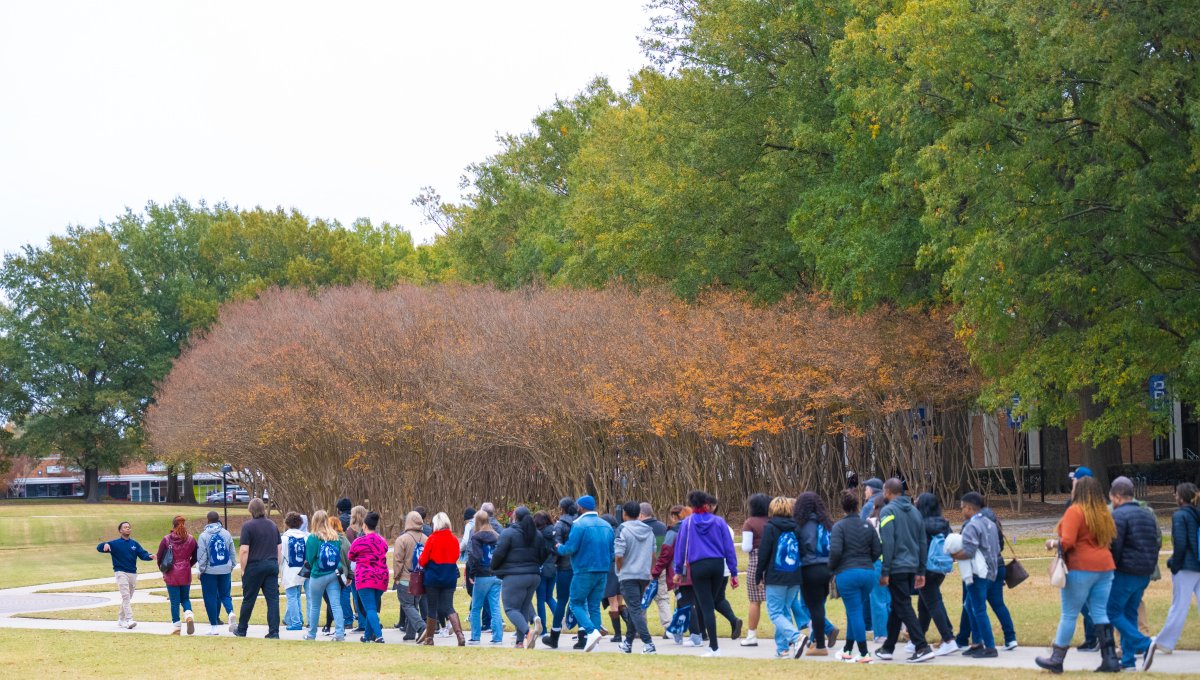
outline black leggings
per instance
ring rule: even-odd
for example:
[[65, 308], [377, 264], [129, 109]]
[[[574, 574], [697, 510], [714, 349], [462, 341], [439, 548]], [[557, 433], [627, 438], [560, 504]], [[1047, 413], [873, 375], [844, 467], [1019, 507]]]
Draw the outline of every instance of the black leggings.
[[721, 603], [727, 603], [725, 593], [724, 558], [705, 558], [690, 564], [689, 571], [697, 603], [701, 624], [707, 633], [709, 646], [714, 651], [718, 649], [718, 642], [715, 612], [718, 608], [722, 608]]
[[428, 599], [428, 617], [438, 619], [439, 621], [456, 613], [453, 606], [454, 593], [456, 585], [444, 588], [432, 586], [426, 586], [426, 595]]
[[826, 619], [825, 606], [829, 592], [830, 572], [827, 565], [819, 563], [802, 567], [802, 577], [801, 594], [804, 602], [809, 611], [812, 623], [811, 628], [818, 649], [826, 649], [825, 627], [824, 623]]

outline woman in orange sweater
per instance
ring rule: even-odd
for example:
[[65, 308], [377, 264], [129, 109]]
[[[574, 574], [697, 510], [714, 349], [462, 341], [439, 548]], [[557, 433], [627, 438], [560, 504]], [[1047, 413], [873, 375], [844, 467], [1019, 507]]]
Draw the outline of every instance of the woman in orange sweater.
[[1036, 664], [1041, 667], [1060, 674], [1063, 669], [1062, 663], [1075, 631], [1077, 619], [1083, 606], [1088, 606], [1100, 645], [1102, 660], [1098, 672], [1120, 672], [1120, 663], [1116, 653], [1113, 627], [1109, 622], [1107, 606], [1115, 568], [1110, 545], [1116, 534], [1116, 528], [1099, 482], [1093, 476], [1077, 480], [1073, 493], [1073, 501], [1056, 527], [1059, 538], [1046, 541], [1047, 550], [1061, 549], [1068, 568], [1067, 582], [1061, 593], [1061, 617], [1050, 657], [1037, 657]]

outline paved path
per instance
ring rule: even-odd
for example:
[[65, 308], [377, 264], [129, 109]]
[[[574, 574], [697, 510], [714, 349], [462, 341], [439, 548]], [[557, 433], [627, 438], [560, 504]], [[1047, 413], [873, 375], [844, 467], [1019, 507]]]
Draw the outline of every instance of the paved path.
[[[90, 580], [32, 586], [0, 590], [0, 628], [102, 632], [134, 635], [139, 634], [168, 635], [174, 627], [168, 622], [140, 621], [134, 630], [119, 629], [114, 621], [59, 620], [22, 618], [16, 614], [59, 609], [88, 608], [120, 603], [119, 595], [114, 588], [112, 592], [81, 595], [67, 594], [40, 594], [35, 592], [87, 585], [113, 583], [111, 579]], [[1048, 652], [1044, 648], [1022, 647], [1012, 651], [1002, 651], [997, 659], [978, 660], [965, 658], [958, 654], [936, 658], [926, 664], [965, 666], [981, 668], [1012, 668], [1035, 669], [1034, 657]], [[1200, 652], [1179, 651], [1171, 655], [1157, 654], [1153, 668], [1155, 672], [1193, 675], [1200, 666]], [[773, 662], [774, 641], [761, 639], [757, 647], [744, 647], [723, 638], [720, 643], [722, 655], [731, 658], [756, 659]], [[1099, 663], [1099, 654], [1072, 652], [1066, 657], [1065, 670], [1092, 671]], [[697, 656], [706, 650], [677, 646], [672, 641], [655, 639], [659, 654]], [[162, 603], [167, 599], [142, 590], [135, 592], [134, 603]], [[540, 645], [529, 653], [582, 653], [568, 649], [574, 638], [566, 638], [560, 650], [549, 650]], [[389, 645], [412, 647], [412, 643], [401, 643], [399, 632], [389, 627], [384, 631]], [[821, 659], [809, 657], [799, 661], [778, 661], [778, 663], [841, 663], [833, 657]], [[619, 653], [618, 647], [605, 639], [593, 653]], [[280, 630], [282, 640], [301, 640], [304, 632]], [[266, 626], [252, 625], [248, 632], [250, 636], [261, 637], [267, 634]], [[436, 646], [455, 647], [454, 638], [436, 638]], [[196, 632], [201, 638], [209, 629], [207, 623], [197, 619]], [[872, 665], [910, 666], [899, 661], [885, 662], [876, 660]], [[221, 637], [233, 637], [226, 627], [219, 628]], [[332, 638], [318, 635], [318, 642], [331, 642]], [[640, 653], [641, 642], [634, 642], [634, 653]], [[357, 635], [347, 634], [354, 642], [344, 644], [357, 644]], [[512, 638], [510, 633], [506, 638], [506, 647]], [[491, 647], [486, 641], [481, 647]]]

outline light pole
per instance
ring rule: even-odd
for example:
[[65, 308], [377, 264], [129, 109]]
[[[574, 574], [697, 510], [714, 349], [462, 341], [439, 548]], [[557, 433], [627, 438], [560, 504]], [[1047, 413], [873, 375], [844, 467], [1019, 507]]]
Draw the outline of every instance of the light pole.
[[232, 470], [232, 466], [229, 464], [224, 464], [221, 469], [222, 475], [222, 497], [224, 508], [224, 524], [227, 529], [229, 525], [228, 520], [228, 504], [227, 481], [227, 474]]

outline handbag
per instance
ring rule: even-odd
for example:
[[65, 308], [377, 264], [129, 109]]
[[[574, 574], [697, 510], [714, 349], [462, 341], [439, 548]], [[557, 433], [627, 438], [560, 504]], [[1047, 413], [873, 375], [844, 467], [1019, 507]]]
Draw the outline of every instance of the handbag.
[[1069, 571], [1060, 546], [1054, 555], [1051, 559], [1049, 569], [1049, 577], [1051, 585], [1060, 589], [1065, 588]]
[[164, 537], [164, 541], [166, 544], [166, 548], [163, 557], [158, 563], [159, 570], [165, 574], [173, 569], [174, 559], [173, 551], [169, 537]]
[[300, 570], [298, 574], [299, 578], [307, 579], [311, 577], [311, 565], [309, 562], [305, 561]]
[[1009, 541], [1007, 541], [1010, 548], [1013, 554], [1013, 558], [1006, 564], [1005, 584], [1009, 589], [1013, 589], [1029, 578], [1028, 572], [1017, 558], [1015, 552], [1015, 546]]
[[412, 570], [409, 575], [408, 593], [416, 597], [422, 596], [426, 594], [426, 588], [424, 584], [424, 569]]
[[840, 599], [840, 595], [837, 589], [836, 580], [836, 576], [831, 576], [829, 583], [829, 597], [832, 599]]

